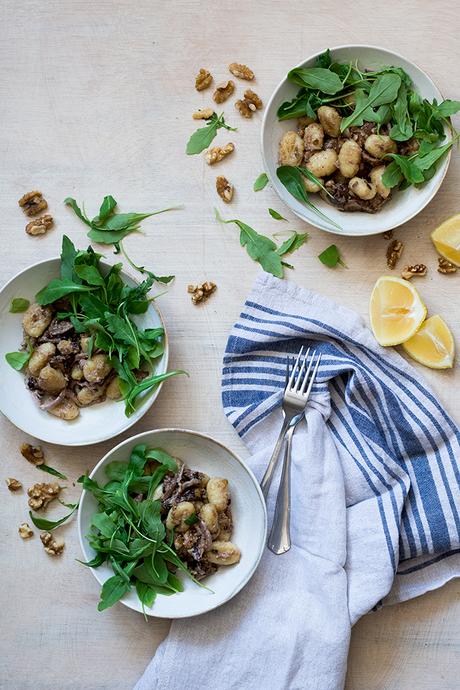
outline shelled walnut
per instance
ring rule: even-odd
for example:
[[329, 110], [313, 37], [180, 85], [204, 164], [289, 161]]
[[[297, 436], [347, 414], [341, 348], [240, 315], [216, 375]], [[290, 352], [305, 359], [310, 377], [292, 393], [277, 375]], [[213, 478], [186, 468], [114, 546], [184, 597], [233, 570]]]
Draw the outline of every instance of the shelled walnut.
[[244, 92], [244, 99], [242, 100], [240, 99], [236, 101], [235, 106], [239, 111], [242, 116], [246, 118], [252, 118], [252, 114], [263, 107], [263, 103], [259, 96], [256, 93], [249, 89]]
[[213, 94], [213, 100], [218, 104], [225, 102], [233, 93], [235, 89], [235, 85], [232, 80], [228, 80], [223, 82], [217, 86]]
[[415, 276], [425, 276], [427, 272], [427, 265], [419, 263], [417, 264], [405, 266], [401, 274], [401, 278], [408, 280]]
[[43, 544], [45, 551], [49, 554], [55, 556], [61, 555], [65, 547], [65, 543], [61, 542], [59, 543], [55, 541], [53, 537], [48, 531], [44, 533], [40, 534], [40, 538]]
[[34, 510], [38, 511], [46, 508], [50, 502], [54, 500], [58, 497], [62, 487], [56, 482], [50, 483], [38, 483], [33, 485], [27, 492], [29, 497], [28, 504]]
[[51, 215], [47, 214], [32, 221], [27, 224], [25, 229], [27, 234], [34, 236], [43, 235], [54, 225], [54, 221]]
[[204, 90], [210, 86], [213, 80], [211, 73], [207, 69], [201, 68], [198, 74], [195, 79], [195, 87], [198, 92]]
[[443, 274], [449, 274], [456, 273], [458, 269], [457, 267], [446, 259], [442, 257], [438, 257], [438, 272], [442, 273]]
[[246, 80], [250, 81], [254, 79], [254, 72], [247, 66], [243, 64], [235, 63], [231, 63], [229, 66], [229, 70], [235, 77]]
[[15, 492], [19, 491], [22, 487], [22, 483], [18, 480], [14, 478], [10, 477], [5, 480], [8, 488], [11, 492]]
[[192, 118], [196, 120], [198, 120], [202, 119], [207, 120], [211, 118], [214, 114], [214, 110], [211, 108], [207, 108], [203, 109], [200, 109], [192, 114]]
[[192, 295], [191, 299], [193, 304], [197, 304], [205, 300], [216, 290], [217, 286], [216, 284], [210, 281], [207, 281], [200, 285], [194, 285], [192, 284], [188, 286], [187, 291]]
[[33, 532], [33, 531], [28, 524], [29, 523], [21, 523], [21, 524], [18, 529], [19, 536], [23, 539], [28, 539], [32, 537], [34, 533]]
[[216, 146], [209, 149], [208, 150], [205, 155], [205, 159], [207, 164], [212, 165], [219, 162], [234, 151], [235, 147], [233, 143], [227, 143], [224, 147]]
[[20, 447], [20, 451], [22, 456], [31, 463], [36, 466], [44, 464], [45, 460], [44, 454], [40, 446], [34, 447], [30, 444], [26, 443], [22, 443]]
[[392, 239], [393, 235], [393, 230], [391, 229], [385, 232], [384, 232], [382, 236], [384, 240], [388, 240]]
[[41, 192], [39, 191], [32, 191], [27, 193], [21, 197], [18, 202], [19, 206], [23, 209], [24, 213], [29, 216], [34, 216], [49, 207]]
[[232, 200], [234, 192], [234, 188], [232, 184], [223, 176], [218, 176], [216, 179], [216, 189], [218, 194], [225, 203], [230, 203]]
[[390, 269], [394, 269], [402, 254], [404, 246], [402, 242], [398, 240], [394, 239], [389, 244], [386, 252], [387, 264]]

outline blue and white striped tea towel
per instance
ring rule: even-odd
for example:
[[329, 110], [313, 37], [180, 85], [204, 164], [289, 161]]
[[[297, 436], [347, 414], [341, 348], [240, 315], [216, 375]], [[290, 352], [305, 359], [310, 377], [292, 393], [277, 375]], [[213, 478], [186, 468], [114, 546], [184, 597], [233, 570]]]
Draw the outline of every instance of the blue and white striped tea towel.
[[[248, 462], [261, 477], [281, 424], [281, 404], [287, 353], [297, 353], [302, 343], [311, 345], [323, 352], [320, 373], [303, 423], [294, 436], [292, 479], [292, 549], [282, 557], [266, 552], [250, 584], [228, 604], [201, 617], [173, 622], [171, 629], [135, 690], [338, 690], [343, 687], [351, 625], [376, 605], [406, 600], [440, 586], [460, 573], [460, 431], [419, 376], [396, 352], [379, 347], [359, 316], [319, 295], [264, 274], [259, 277], [230, 336], [224, 359], [222, 393], [225, 412], [254, 455]], [[269, 502], [269, 517], [273, 513], [274, 487]]]

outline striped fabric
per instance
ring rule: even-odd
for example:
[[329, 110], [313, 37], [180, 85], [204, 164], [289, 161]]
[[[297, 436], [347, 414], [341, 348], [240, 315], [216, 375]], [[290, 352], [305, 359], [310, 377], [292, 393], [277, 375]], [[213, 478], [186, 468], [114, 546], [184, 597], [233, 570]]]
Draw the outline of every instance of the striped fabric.
[[348, 513], [363, 500], [375, 502], [388, 553], [395, 577], [392, 589], [385, 602], [402, 601], [434, 588], [460, 574], [460, 431], [417, 372], [393, 350], [380, 348], [358, 315], [318, 295], [263, 273], [258, 279], [228, 340], [223, 366], [222, 397], [225, 414], [252, 452], [257, 452], [267, 444], [267, 420], [280, 410], [287, 355], [297, 353], [301, 345], [311, 345], [322, 352], [322, 361], [311, 404], [322, 411], [326, 426], [333, 437], [343, 470]]

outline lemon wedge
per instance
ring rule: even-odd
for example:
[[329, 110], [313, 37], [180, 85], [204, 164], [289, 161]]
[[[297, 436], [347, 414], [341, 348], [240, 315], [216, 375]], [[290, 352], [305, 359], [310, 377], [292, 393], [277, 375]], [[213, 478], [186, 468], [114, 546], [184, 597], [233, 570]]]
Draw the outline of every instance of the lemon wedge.
[[400, 344], [410, 339], [418, 330], [426, 317], [427, 310], [417, 291], [410, 282], [401, 278], [389, 276], [383, 276], [377, 280], [370, 298], [370, 322], [375, 337], [380, 345], [387, 346]]
[[431, 233], [431, 238], [439, 254], [455, 265], [460, 266], [460, 214], [456, 214], [445, 221]]
[[414, 359], [425, 366], [436, 369], [452, 368], [454, 359], [455, 349], [453, 337], [449, 328], [442, 318], [438, 315], [434, 315], [425, 321], [415, 335], [407, 341], [403, 343], [404, 350]]

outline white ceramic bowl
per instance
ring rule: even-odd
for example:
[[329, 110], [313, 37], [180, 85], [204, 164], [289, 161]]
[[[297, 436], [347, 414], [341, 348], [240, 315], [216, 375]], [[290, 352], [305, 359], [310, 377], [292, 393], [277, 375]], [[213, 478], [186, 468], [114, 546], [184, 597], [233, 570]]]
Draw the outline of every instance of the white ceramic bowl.
[[[11, 300], [16, 297], [27, 298], [32, 304], [36, 293], [53, 278], [59, 277], [60, 259], [54, 258], [33, 265], [20, 272], [5, 285], [0, 292], [0, 411], [14, 424], [23, 431], [40, 440], [65, 446], [82, 446], [97, 443], [113, 437], [125, 431], [138, 421], [149, 409], [159, 394], [162, 385], [144, 395], [142, 403], [130, 417], [126, 417], [124, 410], [124, 403], [107, 400], [99, 404], [81, 409], [79, 417], [71, 422], [61, 420], [40, 409], [35, 398], [25, 386], [24, 374], [13, 369], [5, 360], [5, 353], [18, 350], [23, 339], [22, 322], [23, 314], [9, 314]], [[139, 327], [148, 328], [164, 327], [162, 315], [151, 302], [146, 314], [134, 317]], [[163, 373], [167, 370], [168, 360], [168, 341], [165, 333], [165, 350], [156, 367], [156, 373]], [[130, 286], [136, 285], [135, 281], [122, 271], [122, 278]], [[100, 264], [108, 269], [111, 265], [102, 259]]]
[[[407, 222], [424, 208], [437, 192], [447, 171], [450, 159], [450, 152], [441, 163], [432, 179], [419, 188], [411, 187], [401, 192], [395, 192], [389, 202], [377, 214], [369, 214], [362, 212], [341, 212], [320, 198], [318, 194], [311, 194], [311, 201], [324, 213], [342, 227], [341, 231], [319, 217], [309, 208], [293, 197], [280, 182], [275, 174], [278, 164], [278, 145], [283, 133], [295, 128], [296, 120], [278, 121], [277, 111], [281, 103], [294, 97], [300, 87], [290, 82], [285, 76], [273, 93], [266, 108], [263, 120], [261, 136], [262, 153], [264, 168], [275, 190], [281, 199], [297, 216], [310, 224], [328, 232], [351, 236], [363, 236], [381, 233]], [[429, 76], [413, 63], [396, 53], [375, 46], [359, 45], [346, 45], [330, 49], [334, 60], [340, 62], [358, 61], [361, 67], [376, 69], [385, 65], [400, 66], [408, 73], [416, 89], [423, 98], [443, 100], [441, 94]], [[312, 67], [319, 52], [297, 65], [299, 67]], [[446, 129], [446, 142], [450, 139]]]
[[[223, 567], [205, 580], [205, 584], [212, 592], [198, 586], [183, 574], [179, 573], [184, 585], [184, 591], [171, 596], [158, 595], [152, 607], [145, 610], [148, 615], [164, 618], [180, 618], [198, 615], [216, 608], [236, 595], [250, 579], [258, 565], [266, 543], [267, 523], [265, 502], [259, 486], [252, 472], [239, 457], [222, 444], [208, 436], [197, 432], [179, 429], [162, 429], [142, 433], [122, 442], [101, 459], [89, 476], [102, 484], [108, 481], [104, 468], [110, 461], [127, 461], [135, 444], [145, 443], [150, 447], [159, 447], [182, 460], [191, 468], [207, 474], [226, 478], [229, 482], [234, 528], [232, 540], [241, 550], [241, 561], [233, 566]], [[97, 511], [97, 502], [91, 493], [83, 490], [78, 513], [78, 527], [80, 543], [86, 561], [92, 559], [95, 553], [86, 540], [92, 515]], [[90, 570], [101, 586], [113, 573], [112, 567], [105, 565]], [[142, 613], [142, 606], [134, 590], [121, 598], [121, 603]]]

